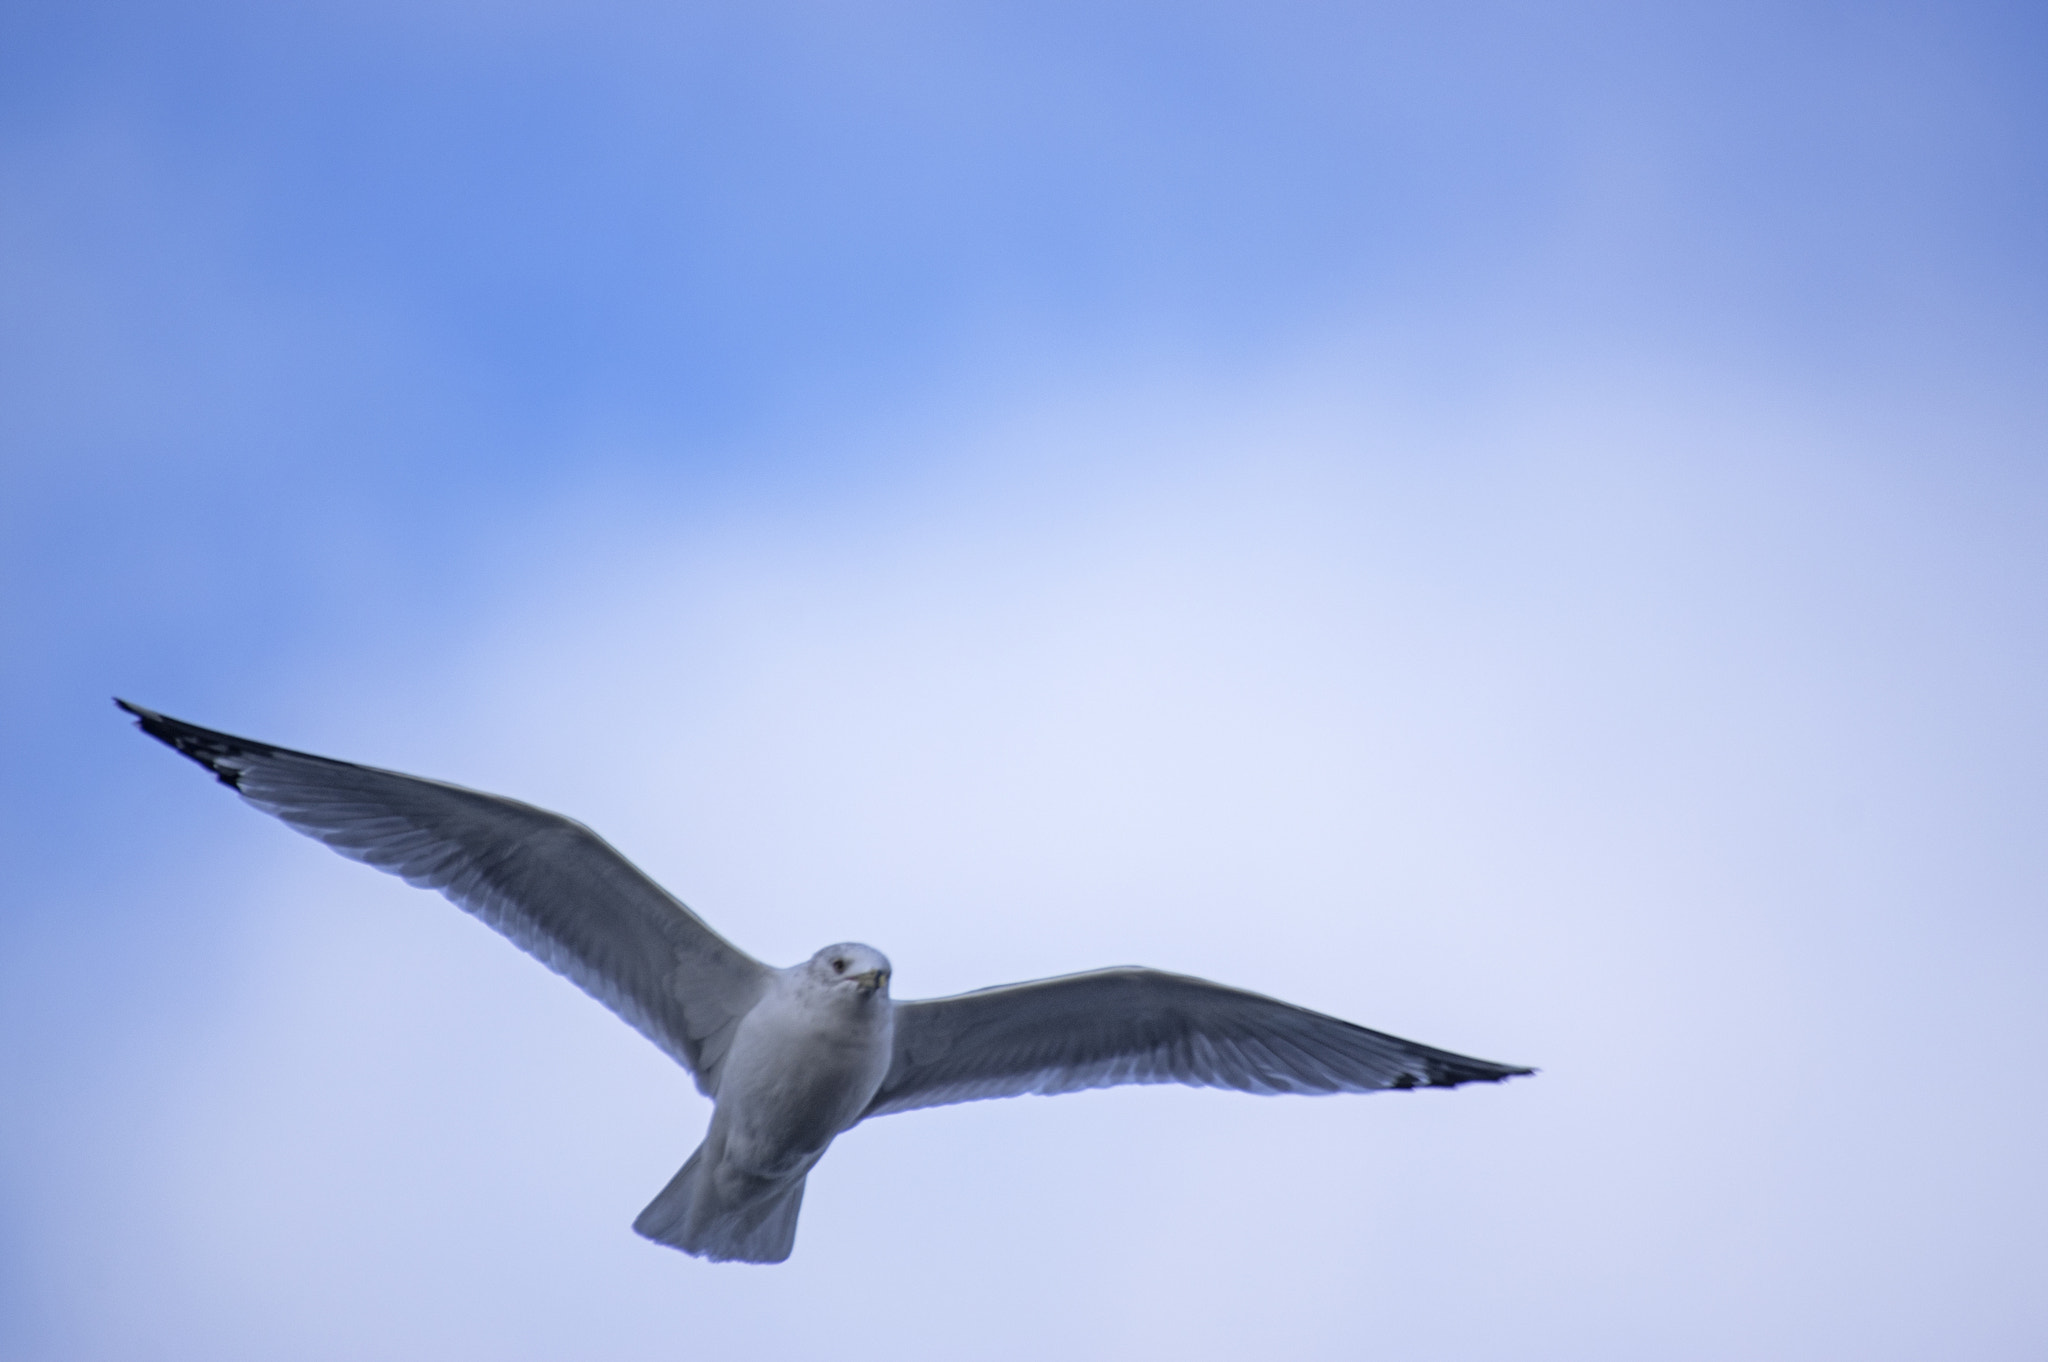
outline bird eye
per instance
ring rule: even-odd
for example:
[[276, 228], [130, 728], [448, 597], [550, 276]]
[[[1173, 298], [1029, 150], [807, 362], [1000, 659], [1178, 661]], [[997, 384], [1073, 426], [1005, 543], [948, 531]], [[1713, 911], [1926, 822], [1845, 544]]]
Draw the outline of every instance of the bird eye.
[[831, 962], [835, 973], [843, 973], [846, 967], [846, 961], [842, 958], [840, 959], [835, 959]]

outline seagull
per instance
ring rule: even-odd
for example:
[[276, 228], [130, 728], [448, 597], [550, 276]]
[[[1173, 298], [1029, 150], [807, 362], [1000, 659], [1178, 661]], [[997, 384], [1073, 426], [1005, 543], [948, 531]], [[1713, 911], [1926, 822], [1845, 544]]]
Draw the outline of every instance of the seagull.
[[1123, 1084], [1179, 1083], [1263, 1094], [1325, 1094], [1494, 1082], [1534, 1072], [1421, 1045], [1254, 993], [1152, 968], [1116, 967], [909, 1002], [890, 998], [890, 960], [867, 944], [835, 943], [798, 965], [774, 969], [743, 953], [581, 823], [527, 804], [450, 784], [307, 754], [203, 728], [118, 699], [142, 730], [204, 767], [254, 806], [345, 855], [442, 894], [602, 1003], [687, 1070], [715, 1107], [703, 1142], [633, 1224], [645, 1238], [709, 1260], [776, 1264], [790, 1257], [807, 1176], [837, 1136], [871, 1116], [988, 1098], [1062, 1093]]

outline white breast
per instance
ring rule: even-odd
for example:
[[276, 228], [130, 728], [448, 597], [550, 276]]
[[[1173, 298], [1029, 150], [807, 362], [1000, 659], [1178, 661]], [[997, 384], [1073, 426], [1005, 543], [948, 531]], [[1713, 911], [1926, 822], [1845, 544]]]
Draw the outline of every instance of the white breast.
[[795, 970], [781, 971], [761, 1000], [740, 1023], [721, 1074], [714, 1125], [723, 1127], [725, 1158], [757, 1175], [780, 1176], [807, 1165], [864, 1111], [888, 1070], [893, 1046], [893, 1005], [885, 995], [860, 997], [848, 989], [816, 989]]

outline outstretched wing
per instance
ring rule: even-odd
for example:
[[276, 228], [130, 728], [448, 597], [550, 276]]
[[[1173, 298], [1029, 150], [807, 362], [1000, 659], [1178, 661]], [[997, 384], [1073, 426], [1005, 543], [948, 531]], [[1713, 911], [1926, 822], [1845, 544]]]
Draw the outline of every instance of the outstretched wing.
[[896, 1005], [894, 1063], [864, 1116], [980, 1099], [1027, 1094], [1054, 1094], [1122, 1084], [1171, 1083], [1228, 1088], [1260, 1094], [1357, 1092], [1492, 1081], [1533, 1072], [1428, 1047], [1259, 995], [1180, 975], [1126, 966], [945, 997]]
[[292, 751], [198, 727], [119, 700], [143, 730], [210, 770], [251, 804], [344, 854], [441, 893], [593, 996], [692, 1072], [701, 1091], [715, 1095], [718, 1070], [738, 1021], [759, 1000], [768, 969], [734, 947], [585, 826], [539, 808], [447, 784]]

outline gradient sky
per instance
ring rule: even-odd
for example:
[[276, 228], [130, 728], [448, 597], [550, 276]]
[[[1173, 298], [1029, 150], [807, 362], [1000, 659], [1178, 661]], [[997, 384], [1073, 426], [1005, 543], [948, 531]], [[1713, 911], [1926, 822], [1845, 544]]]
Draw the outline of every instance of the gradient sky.
[[[0, 743], [0, 1029], [0, 1356], [19, 1359], [879, 1357], [2038, 1359], [2048, 1347], [2048, 1190], [2037, 1058], [2048, 1036], [2048, 246], [2048, 26], [2029, 5], [1212, 5], [21, 3], [0, 10]], [[850, 937], [890, 953], [905, 997], [1129, 961], [1197, 973], [1543, 1074], [1496, 1089], [1306, 1100], [1139, 1088], [906, 1113], [848, 1133], [813, 1175], [794, 1260], [774, 1270], [703, 1264], [638, 1240], [628, 1224], [696, 1143], [709, 1107], [644, 1040], [458, 911], [295, 837], [126, 727], [112, 693], [202, 724], [516, 795], [587, 820], [743, 947], [776, 964]]]

